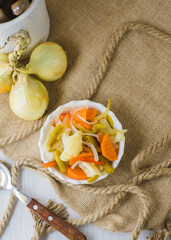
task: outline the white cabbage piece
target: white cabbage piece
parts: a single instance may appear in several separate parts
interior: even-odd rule
[[[124,135],[127,131],[128,130],[119,129],[115,129],[111,128],[106,118],[104,118],[100,120],[100,124],[101,123],[107,126],[106,127],[106,128],[101,129],[100,131],[104,136],[107,132],[111,137],[111,139],[113,144],[117,142],[125,141],[125,137]]]
[[[125,141],[125,139],[124,132],[125,134],[126,130],[118,130],[116,136],[115,136],[110,140],[112,140],[112,144],[113,142],[114,144],[118,142]]]
[[[77,131],[77,132],[70,136],[70,134],[72,130],[69,128],[67,128],[62,135],[62,141],[64,146],[64,150],[61,155],[61,160],[65,161],[69,161],[72,157],[76,157],[83,149],[82,142],[82,133],[81,131]]]
[[[109,124],[106,118],[104,118],[99,121],[100,123],[105,125],[107,127],[102,129],[100,131],[104,136],[107,132],[109,135],[115,136],[117,132],[116,129],[112,129]]]
[[[54,160],[54,156],[52,152],[44,152],[44,155],[45,159],[49,161],[50,162]]]
[[[55,144],[53,145],[51,150],[53,151],[54,150],[59,150],[60,153],[62,153],[64,149],[64,146],[62,140],[59,141]]]
[[[95,175],[101,176],[102,174],[99,170],[97,166],[92,163],[85,162],[81,162],[79,165],[80,168],[86,173],[87,177],[93,177]]]
[[[124,133],[128,131],[126,130],[125,130],[119,129],[121,130],[117,130],[117,132],[115,136],[110,136],[110,138],[113,144],[115,149],[116,149],[115,146],[116,143],[120,142],[125,141],[125,138]]]

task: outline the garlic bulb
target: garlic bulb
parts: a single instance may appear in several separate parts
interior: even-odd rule
[[[55,43],[51,42],[41,43],[38,47],[37,46],[34,50],[31,55],[30,60],[26,67],[26,72],[29,74],[34,74],[40,79],[46,81],[54,81],[62,77],[66,70],[67,66],[67,58],[65,52],[62,47]]]
[[[12,67],[10,67],[8,59],[8,55],[6,54],[0,53],[0,93],[5,93],[9,91],[10,91],[10,90],[12,86]]]
[[[25,73],[20,72],[16,72],[15,80],[11,90],[9,98],[10,106],[13,112],[19,117],[25,120],[36,120],[42,117],[44,113],[47,108],[49,100],[48,93],[45,87],[41,82],[29,75]]]

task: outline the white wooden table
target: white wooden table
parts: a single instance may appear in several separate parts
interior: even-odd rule
[[[47,179],[35,173],[25,169],[21,173],[20,184],[21,182],[20,189],[26,194],[39,200],[42,204],[46,205],[47,201],[51,199],[66,206],[66,204],[61,201],[56,194]],[[18,201],[12,217],[7,228],[2,237],[0,237],[1,240],[30,240],[33,235],[33,225],[34,223],[30,214],[27,208],[19,201]],[[130,239],[131,233],[125,233],[113,232],[105,231],[90,224],[88,224],[78,228],[80,231],[86,235],[88,240],[125,240]],[[1,219],[4,211],[8,202],[9,196],[10,195],[9,191],[0,190],[0,219]],[[63,240],[67,239],[55,230],[54,232],[43,238],[42,240],[56,240],[58,239]],[[145,240],[147,236],[151,236],[153,232],[149,231],[142,231],[139,237],[139,240]],[[79,217],[79,215],[72,210],[68,206],[67,209],[70,214],[70,218]],[[0,159],[6,161],[12,165],[12,161],[8,160],[0,151]]]

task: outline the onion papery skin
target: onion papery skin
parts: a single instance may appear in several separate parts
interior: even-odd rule
[[[37,120],[41,118],[45,112],[48,106],[49,100],[48,92],[47,91],[44,85],[39,81],[31,76],[28,75],[24,73],[18,73],[19,77],[18,79],[12,87],[9,98],[10,107],[14,113],[15,114],[22,119],[27,120]]]

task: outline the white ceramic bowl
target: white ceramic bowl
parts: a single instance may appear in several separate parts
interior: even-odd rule
[[[74,107],[83,107],[85,106],[99,110],[100,112],[104,112],[106,109],[106,107],[99,103],[94,102],[87,100],[82,100],[80,101],[72,101],[63,105],[59,107],[53,112],[49,115],[45,123],[41,129],[39,143],[39,147],[42,160],[46,163],[49,162],[47,159],[45,150],[44,145],[49,128],[53,123],[54,119],[58,117],[63,111],[66,111]],[[75,180],[68,177],[57,170],[57,169],[53,167],[48,169],[59,178],[62,180],[75,184],[88,184],[86,180]],[[117,160],[112,162],[113,164],[112,166],[116,169],[123,155],[124,151],[124,147],[125,143],[124,142],[120,142],[120,146],[119,151],[118,158]],[[109,114],[113,120],[115,129],[122,129],[122,125],[121,124],[118,120],[113,112],[109,111],[108,115]],[[95,181],[93,183],[101,180],[107,177],[110,174],[106,174],[106,175],[101,176]]]
[[[9,37],[20,30],[24,30],[29,32],[30,35],[32,40],[31,43],[28,48],[24,53],[21,58],[25,58],[29,57],[34,48],[39,44],[46,41],[49,35],[50,27],[50,21],[45,2],[45,0],[33,0],[30,6],[24,13],[12,20],[4,23],[0,23],[0,47],[3,47]],[[14,50],[13,43],[15,42],[9,42],[4,48],[0,49],[0,52],[5,53],[10,53]]]

